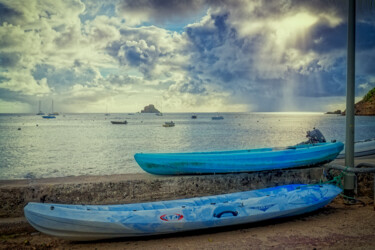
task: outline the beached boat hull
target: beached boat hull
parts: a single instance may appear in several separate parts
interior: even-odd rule
[[[135,154],[134,158],[143,170],[152,174],[165,175],[202,174],[225,173],[248,172],[303,167],[317,165],[329,162],[335,159],[343,148],[343,143],[338,142],[332,143],[323,143],[298,145],[281,149],[275,148],[266,148],[245,150],[233,151],[211,152],[185,153],[156,153],[152,154],[140,153]]]
[[[295,184],[264,189],[212,196],[166,201],[120,205],[71,205],[36,203],[29,203],[24,209],[25,215],[30,224],[39,231],[47,234],[70,240],[78,241],[95,240],[123,237],[145,236],[163,234],[248,223],[271,219],[297,215],[313,211],[324,206],[334,199],[342,190],[335,186],[326,184],[322,185],[307,185]]]
[[[354,145],[354,156],[357,157],[367,156],[371,155],[375,155],[375,138],[371,138],[373,139],[369,139],[355,142]],[[343,150],[337,157],[337,159],[341,159],[345,158],[345,150]]]

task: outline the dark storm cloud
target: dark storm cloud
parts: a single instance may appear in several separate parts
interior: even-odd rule
[[[372,53],[366,53],[366,51],[362,53],[356,55],[356,70],[357,74],[361,75],[370,76],[372,75],[375,79],[375,54],[373,49]]]
[[[228,86],[233,86],[232,81],[248,76],[248,67],[245,65],[250,63],[252,57],[246,57],[253,47],[254,46],[243,38],[238,38],[236,30],[228,24],[228,13],[224,13],[220,15],[211,15],[213,26],[210,25],[194,26],[187,27],[186,32],[187,37],[191,42],[192,46],[191,50],[196,52],[193,55],[193,61],[189,70],[192,76],[197,75],[205,76],[209,79],[217,79],[224,84],[228,84]],[[241,55],[241,59],[231,52],[236,52]]]
[[[8,81],[11,79],[1,76],[0,77],[0,83],[7,81]]]
[[[13,102],[28,103],[32,103],[35,101],[32,96],[25,95],[12,91],[5,89],[1,89],[0,94],[0,100],[2,100],[8,102]],[[1,83],[1,78],[0,81]]]
[[[170,19],[174,19],[182,16],[190,15],[199,10],[204,5],[204,1],[200,0],[173,0],[169,1],[159,0],[142,0],[136,1],[128,0],[123,0],[118,4],[117,9],[119,13],[125,13],[125,19],[127,13],[141,13],[146,14],[155,21],[164,21]]]
[[[347,26],[345,22],[335,27],[327,26],[327,23],[323,22],[319,22],[312,27],[308,35],[308,38],[304,37],[303,40],[296,40],[295,46],[299,48],[304,51],[312,50],[318,53],[324,53],[329,52],[333,50],[342,50],[346,49],[347,42],[345,38],[346,38],[347,34]],[[356,47],[360,53],[363,50],[367,50],[375,48],[375,25],[373,24],[357,22],[356,27]]]
[[[345,95],[346,87],[346,78],[345,69],[341,72],[335,72],[335,73],[323,71],[313,72],[307,75],[295,74],[290,78],[298,84],[298,88],[295,89],[297,95],[303,97],[318,97],[337,96],[341,96]]]
[[[11,68],[17,65],[17,63],[21,60],[22,56],[20,53],[1,53],[0,51],[0,67],[7,68]]]
[[[179,87],[179,91],[182,93],[198,94],[202,95],[207,93],[206,89],[203,84],[203,81],[199,79],[195,79],[184,83]]]
[[[118,53],[118,58],[121,64],[128,65],[132,67],[136,67],[147,77],[151,77],[151,72],[155,66],[156,63],[160,56],[160,53],[154,45],[150,45],[144,40],[137,41],[127,42],[120,47]]]
[[[153,64],[158,55],[154,46],[150,48],[144,40],[142,40],[139,42],[127,43],[121,46],[120,49],[119,53],[123,53],[124,58],[126,62],[128,62],[131,66],[135,66],[137,67],[144,64],[149,65]]]
[[[375,22],[371,24],[367,23],[357,23],[356,28],[356,33],[357,35],[356,40],[356,45],[359,51],[357,52],[362,52],[360,51],[375,49]]]
[[[173,64],[173,60],[172,57],[179,56],[179,50],[175,47],[182,47],[177,42],[173,40],[171,34],[165,30],[154,26],[149,27],[133,28],[125,27],[120,29],[121,39],[108,44],[106,48],[106,52],[118,61],[121,66],[125,66],[135,68],[140,72],[148,79],[154,79],[159,72],[153,72],[158,65],[164,65]],[[164,73],[167,75],[168,71]]]
[[[53,66],[44,64],[41,64],[36,66],[32,73],[35,80],[39,80],[44,78],[48,79],[48,84],[56,90],[61,91],[76,84],[81,84],[94,83],[97,76],[97,72],[95,72],[92,68],[88,67],[83,67],[77,71],[77,67],[73,68],[64,68],[58,69]]]
[[[14,9],[10,7],[5,4],[0,2],[0,24],[2,24],[4,22],[12,23],[12,20],[22,16],[22,13],[21,13]]]
[[[112,75],[108,75],[105,79],[102,80],[112,85],[122,86],[135,84],[139,84],[139,79],[134,78],[130,77],[127,75],[116,75],[110,74]]]
[[[346,22],[346,6],[342,2],[330,3],[323,1],[265,1],[260,3],[250,12],[243,11],[239,8],[235,9],[227,8],[215,9],[212,13],[209,21],[203,22],[198,25],[191,25],[186,28],[186,35],[193,46],[193,53],[189,75],[202,79],[209,79],[217,85],[237,96],[237,100],[255,104],[271,96],[282,102],[283,95],[293,94],[297,97],[318,97],[341,96],[345,95],[346,77],[346,60],[345,56],[347,27]],[[239,36],[237,26],[233,26],[233,21],[240,23],[249,17],[256,21],[267,20],[282,20],[300,12],[307,13],[318,20],[302,35],[298,35],[286,44],[285,51],[277,51],[277,47],[268,50],[270,54],[264,54],[267,50],[262,51],[268,44],[272,44],[270,33],[267,28],[247,37]],[[367,23],[357,22],[357,37],[361,40],[357,42],[358,52],[362,50],[368,51],[372,49],[375,43],[373,22]],[[303,55],[306,54],[307,59],[313,52],[315,57],[308,60],[297,67],[287,51],[294,49],[299,50],[301,60],[305,60]],[[362,60],[356,64],[367,63],[361,70],[374,75],[374,70],[369,62],[372,58],[370,55],[368,60]],[[261,67],[257,64],[263,63],[256,58],[279,58],[272,54],[276,52],[280,53],[279,59]],[[273,110],[278,104],[274,105],[269,103],[258,110]],[[293,89],[286,91],[290,88],[289,82],[293,82]],[[335,24],[339,18],[343,19],[341,23]],[[244,2],[235,2],[239,5]],[[368,15],[362,12],[362,16]],[[247,25],[252,26],[251,21]]]
[[[226,13],[222,15],[212,15],[211,18],[213,21],[214,27],[201,26],[199,27],[186,27],[186,33],[189,39],[200,52],[204,53],[205,51],[209,51],[216,47],[222,46],[226,40],[230,38],[235,35],[235,30],[228,28],[227,24],[228,14]]]
[[[327,26],[327,23],[319,22],[311,28],[311,30],[307,36],[307,38],[303,36],[303,40],[297,40],[295,44],[296,47],[304,51],[308,51],[310,50],[314,51],[318,53],[324,53],[329,52],[333,50],[342,50],[346,48],[346,40],[347,28],[346,24],[341,24],[335,27],[331,27]]]

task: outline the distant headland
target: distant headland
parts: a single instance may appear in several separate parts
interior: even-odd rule
[[[354,110],[355,115],[362,116],[375,116],[375,88],[372,88],[363,98],[363,99],[355,104],[355,112]],[[338,114],[345,115],[346,111],[341,112],[341,110],[335,110],[337,111],[330,112],[326,112],[326,114]]]
[[[342,114],[341,110],[335,110],[337,111],[332,111],[334,112],[330,111],[329,111],[324,114],[340,114],[341,115]]]
[[[145,106],[143,110],[141,110],[141,113],[160,113],[160,111],[158,109],[157,110],[153,104],[149,104],[151,105]]]

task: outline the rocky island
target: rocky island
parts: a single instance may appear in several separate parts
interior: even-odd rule
[[[355,104],[355,109],[354,114],[360,116],[375,116],[375,88],[372,88],[363,98],[363,99]],[[328,114],[338,114],[345,115],[346,111],[341,112],[340,110],[336,110],[338,111],[330,112],[325,113]]]
[[[337,110],[332,112],[329,111],[324,114],[342,114],[341,110]]]
[[[141,113],[160,113],[160,111],[158,109],[157,110],[153,104],[149,104],[151,105],[145,106],[143,110],[141,110]]]

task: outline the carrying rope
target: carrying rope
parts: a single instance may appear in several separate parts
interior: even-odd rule
[[[344,170],[342,170],[340,174],[336,176],[332,177],[332,179],[324,182],[323,182],[321,178],[319,184],[333,184],[344,190],[343,184],[343,179],[344,177],[347,173],[348,166],[346,166]],[[364,206],[366,206],[366,203],[362,201],[355,198],[355,197],[345,195],[342,191],[340,194],[341,198],[342,197],[346,200],[351,202],[345,202],[346,205],[353,205],[357,203],[361,203]],[[331,174],[332,173],[328,173],[328,175],[325,175],[328,179]],[[331,170],[330,168],[329,172]]]
[[[347,172],[348,166],[343,170],[342,170],[340,174],[336,176],[332,177],[332,179],[324,182],[320,178],[320,183],[318,184],[333,184],[337,186],[342,189],[344,189],[342,183],[342,181]],[[327,179],[328,178],[331,176],[331,173],[328,173],[328,175],[325,175]]]

